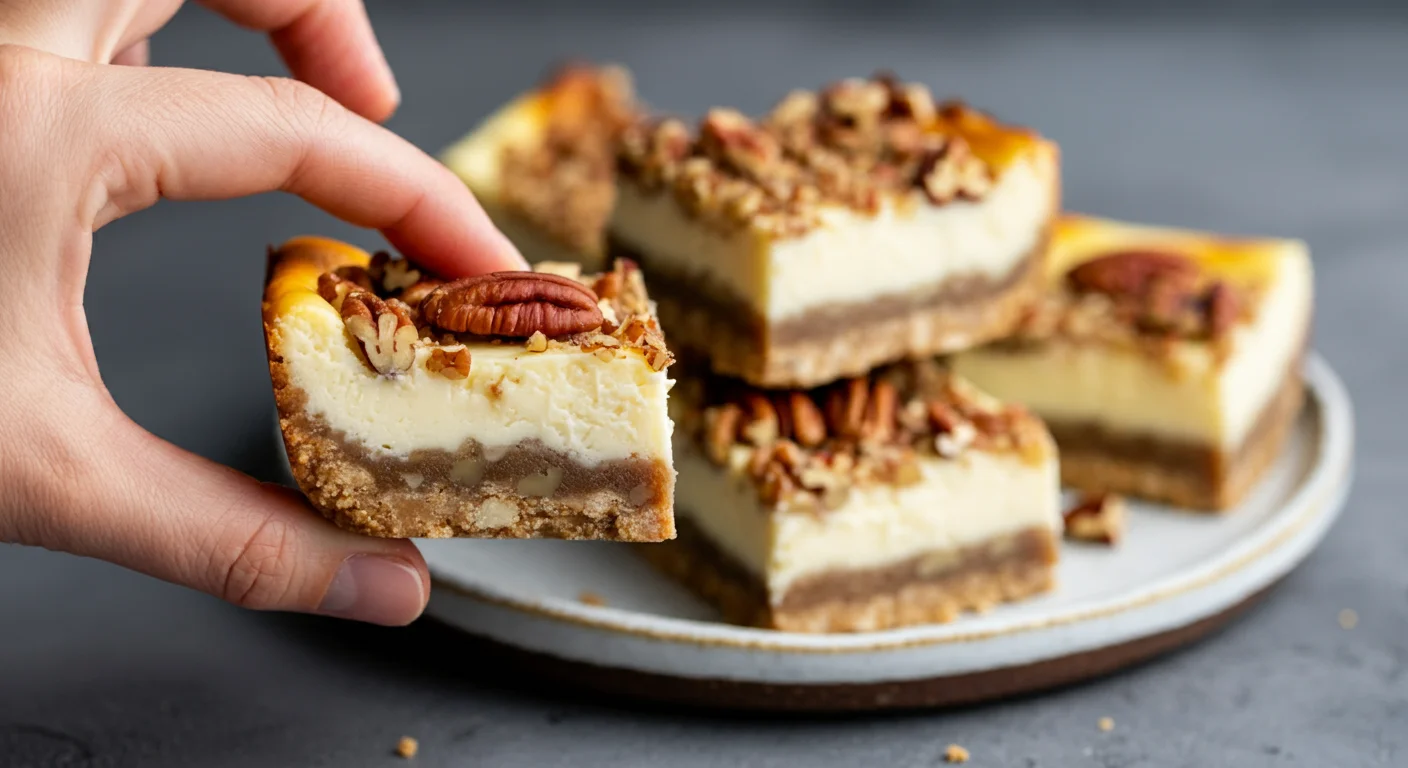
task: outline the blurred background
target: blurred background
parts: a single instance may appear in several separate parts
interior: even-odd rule
[[[435,153],[568,56],[625,64],[651,105],[693,116],[716,104],[760,112],[788,90],[886,68],[1043,132],[1061,144],[1068,208],[1156,223],[1306,238],[1317,260],[1316,345],[1349,383],[1360,417],[1357,484],[1345,516],[1321,549],[1250,617],[1211,641],[1147,667],[1081,688],[967,713],[854,722],[769,724],[642,711],[442,671],[460,646],[433,625],[398,633],[297,617],[254,616],[107,566],[43,552],[4,548],[0,562],[0,723],[40,723],[51,732],[0,727],[0,763],[37,754],[32,765],[380,764],[402,732],[422,735],[423,765],[784,765],[804,754],[819,756],[808,764],[932,765],[948,741],[965,743],[985,765],[1403,765],[1408,757],[1408,569],[1408,522],[1402,517],[1408,417],[1399,392],[1408,378],[1408,300],[1408,2],[965,2],[718,0],[708,3],[369,0],[370,13],[405,98],[390,128]],[[118,403],[141,424],[189,449],[265,478],[276,477],[273,410],[258,311],[265,246],[302,233],[328,234],[379,247],[376,234],[354,230],[285,195],[217,203],[165,203],[98,232],[86,307],[102,372]],[[153,64],[281,75],[268,42],[192,5],[152,41]],[[1092,746],[1093,723],[1114,713],[1120,731]],[[1349,637],[1334,619],[1345,606],[1359,609],[1361,624]]]

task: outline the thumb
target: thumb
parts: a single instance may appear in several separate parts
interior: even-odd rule
[[[428,598],[429,575],[420,554],[409,541],[371,538],[342,531],[321,518],[295,492],[251,478],[180,449],[146,432],[110,404],[89,397],[90,407],[71,409],[65,417],[74,429],[47,430],[48,434],[83,434],[84,440],[63,440],[59,450],[46,451],[36,472],[41,490],[19,514],[18,538],[20,542],[102,559],[166,580],[192,587],[247,608],[315,613],[387,625],[405,625],[420,615]],[[43,478],[67,478],[61,483]]]

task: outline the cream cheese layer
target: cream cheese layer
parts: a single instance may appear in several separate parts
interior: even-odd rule
[[[672,423],[667,415],[667,394],[672,384],[664,371],[655,371],[635,350],[619,350],[610,361],[576,349],[529,352],[520,344],[470,344],[471,368],[468,378],[454,381],[425,368],[432,348],[422,346],[410,371],[397,377],[382,377],[370,370],[349,344],[341,319],[331,306],[310,301],[296,311],[281,314],[274,323],[291,384],[306,395],[306,411],[378,455],[404,457],[419,449],[457,450],[467,439],[479,441],[489,454],[533,439],[586,465],[632,457],[670,460]]]
[[[1061,519],[1058,469],[1054,448],[1044,462],[1032,464],[1015,455],[970,451],[957,459],[921,458],[922,481],[906,487],[876,486],[854,490],[844,506],[820,513],[812,511],[766,511],[760,505],[755,485],[742,469],[747,463],[748,448],[736,447],[731,469],[716,466],[686,445],[680,445],[676,491],[676,514],[691,520],[711,543],[766,583],[770,600],[777,604],[792,584],[812,574],[887,566],[930,553],[942,553],[1034,527],[1057,531]]]
[[[1303,245],[1288,243],[1272,261],[1271,278],[1254,320],[1234,330],[1230,356],[1219,364],[1211,345],[1201,342],[1175,343],[1167,360],[1136,350],[1085,341],[1077,343],[1058,340],[1020,351],[981,349],[956,355],[951,367],[980,388],[1005,401],[1023,403],[1048,421],[1099,425],[1111,430],[1191,441],[1231,450],[1241,445],[1306,343],[1313,298],[1311,263]]]
[[[1046,154],[1034,154],[1008,167],[990,193],[977,202],[957,201],[937,207],[915,199],[885,203],[875,216],[837,207],[824,209],[822,225],[800,236],[774,240],[748,229],[726,235],[691,218],[669,194],[644,194],[631,182],[619,183],[617,203],[610,229],[613,237],[648,258],[651,264],[718,285],[770,321],[781,321],[829,304],[855,303],[930,287],[954,276],[983,276],[1000,281],[1037,247],[1058,200],[1055,160]]]

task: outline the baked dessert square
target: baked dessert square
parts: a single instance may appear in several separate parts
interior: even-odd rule
[[[638,261],[646,273],[673,344],[706,354],[715,370],[766,387],[809,387],[864,373],[877,365],[962,349],[1008,335],[1040,291],[1048,229],[1059,207],[1058,153],[1054,144],[1025,129],[1009,126],[960,103],[936,105],[926,87],[885,77],[836,83],[819,92],[794,91],[758,123],[733,110],[712,109],[693,132],[677,119],[640,120],[622,135],[616,202],[608,226],[608,249]]]
[[[305,237],[292,240],[271,253],[263,312],[272,381],[292,474],[313,505],[342,528],[373,536],[607,539],[656,542],[674,536],[672,428],[667,409],[669,355],[637,268],[624,260],[599,276],[581,276],[578,265],[546,264],[534,272],[505,272],[459,280],[442,280],[407,262],[331,240]]]
[[[498,109],[475,129],[442,153],[441,160],[467,184],[496,225],[512,240],[528,261],[575,261],[594,271],[605,265],[604,230],[615,199],[616,143],[624,129],[642,114],[627,70],[612,65],[596,66],[579,62],[559,66],[542,84]]]
[[[1073,215],[1064,217],[1056,229],[1046,298],[1010,340],[954,356],[954,369],[997,397],[1026,404],[1046,421],[1059,445],[1064,482],[1090,493],[1124,493],[1195,509],[1224,510],[1237,504],[1276,458],[1302,406],[1301,364],[1311,326],[1313,293],[1311,261],[1304,243],[1292,240],[1235,238],[1186,230],[1152,227]]]
[[[814,390],[767,391],[708,375],[683,374],[671,408],[681,428],[677,440],[679,538],[669,543],[638,548],[646,558],[720,608],[727,622],[800,632],[850,632],[947,621],[964,612],[1034,595],[1051,588],[1062,521],[1056,450],[1040,421],[1020,408],[999,403],[931,363],[906,363]]]

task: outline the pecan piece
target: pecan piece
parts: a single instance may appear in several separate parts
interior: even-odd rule
[[[427,277],[420,280],[402,291],[399,298],[412,308],[418,308],[425,298],[438,287],[444,284],[443,280]]]
[[[763,446],[776,441],[781,433],[778,415],[768,398],[756,392],[750,392],[742,397],[742,406],[746,416],[741,432],[743,439],[756,446]]]
[[[341,315],[350,334],[360,343],[368,363],[379,373],[386,375],[397,375],[410,369],[415,359],[414,343],[418,340],[418,333],[411,319],[409,309],[404,303],[394,299],[385,301],[368,291],[354,290],[347,293],[342,304]]]
[[[467,348],[462,345],[452,347],[443,347],[434,349],[426,363],[427,370],[433,373],[438,373],[446,378],[453,380],[461,380],[467,378],[470,370],[471,356]]]
[[[807,448],[815,447],[826,439],[827,433],[825,421],[820,410],[810,396],[803,392],[795,391],[788,396],[788,404],[791,415],[792,434],[800,445]]]
[[[1070,270],[1066,278],[1071,286],[1079,292],[1091,292],[1117,296],[1144,296],[1157,281],[1191,283],[1198,276],[1199,268],[1193,260],[1181,254],[1149,250],[1131,250],[1112,253],[1087,261]]]
[[[767,170],[780,160],[781,150],[775,138],[755,125],[741,113],[734,110],[717,108],[709,111],[702,122],[700,132],[700,147],[710,157],[727,163],[740,172],[753,178],[762,178]]]
[[[893,438],[897,427],[898,391],[890,381],[877,380],[871,389],[862,431],[863,439],[878,443],[885,443]]]
[[[1070,509],[1064,513],[1064,530],[1066,537],[1077,540],[1104,544],[1113,546],[1118,543],[1123,534],[1125,505],[1121,497],[1110,493],[1102,493],[1084,496]]]
[[[708,410],[705,415],[705,427],[706,431],[705,446],[708,457],[717,464],[722,465],[727,463],[729,452],[736,441],[743,416],[742,410],[736,404],[728,403]]]
[[[991,187],[991,181],[986,163],[972,153],[966,141],[958,136],[948,138],[942,146],[925,153],[919,164],[918,183],[931,202],[940,206],[957,198],[976,199],[987,193]]]
[[[1239,298],[1235,290],[1228,284],[1222,281],[1217,281],[1210,286],[1206,299],[1209,334],[1215,338],[1223,337],[1235,325],[1241,310]]]
[[[830,392],[827,405],[827,414],[831,429],[838,436],[852,438],[859,436],[863,428],[869,392],[869,384],[865,376],[845,381]]]
[[[483,276],[458,280],[436,288],[421,302],[421,312],[428,323],[444,330],[482,335],[527,338],[539,331],[552,338],[587,331],[601,326],[603,319],[595,294],[580,283],[553,274],[526,272],[498,272]]]

